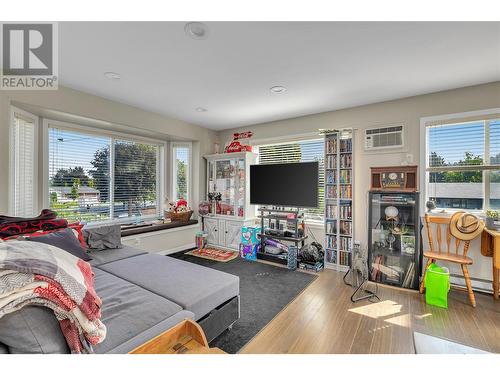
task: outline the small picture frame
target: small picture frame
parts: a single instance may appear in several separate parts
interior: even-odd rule
[[[401,252],[404,254],[410,255],[414,255],[415,253],[415,237],[413,236],[401,235]]]

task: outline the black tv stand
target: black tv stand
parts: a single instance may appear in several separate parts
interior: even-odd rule
[[[288,253],[274,254],[265,253],[265,242],[266,238],[295,243],[298,249],[305,245],[305,241],[307,237],[304,232],[300,233],[299,226],[302,222],[303,225],[304,216],[298,208],[287,208],[274,206],[270,208],[266,207],[262,207],[258,209],[261,221],[260,242],[260,248],[257,254],[257,258],[259,259],[286,265],[288,264]],[[287,228],[289,224],[294,229],[288,232],[290,235],[286,236],[284,235],[285,227],[284,229],[285,223],[282,229],[280,229],[280,222],[286,222]],[[269,229],[273,231],[273,234],[265,233],[266,223]],[[275,226],[278,225],[278,228],[270,228],[273,221]],[[282,235],[276,233],[284,233]]]

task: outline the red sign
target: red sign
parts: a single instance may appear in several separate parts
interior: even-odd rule
[[[252,150],[252,146],[250,145],[242,145],[239,141],[235,140],[236,141],[233,141],[226,147],[225,152],[228,153],[241,152],[246,151],[251,152]]]

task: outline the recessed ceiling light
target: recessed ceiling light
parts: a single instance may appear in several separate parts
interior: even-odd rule
[[[282,93],[286,91],[287,89],[283,86],[274,86],[270,88],[270,91],[274,93]]]
[[[197,107],[196,110],[198,112],[207,112],[207,109],[202,107]]]
[[[105,72],[104,75],[107,78],[111,80],[119,80],[121,77],[121,75],[115,72]]]
[[[204,23],[198,22],[190,22],[185,25],[184,29],[186,34],[193,39],[200,40],[202,40],[207,39],[208,35],[208,28]]]

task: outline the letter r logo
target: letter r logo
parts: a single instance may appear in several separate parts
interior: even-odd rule
[[[53,74],[53,24],[2,24],[2,50],[4,75],[33,75],[40,76]]]

